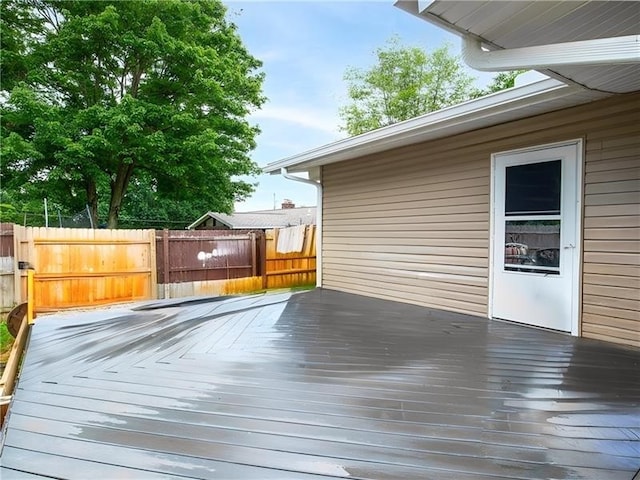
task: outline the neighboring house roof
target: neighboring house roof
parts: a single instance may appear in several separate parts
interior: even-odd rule
[[[299,207],[286,209],[255,211],[251,212],[237,212],[230,215],[209,211],[186,228],[191,230],[209,218],[212,218],[232,229],[259,229],[280,228],[304,224],[309,225],[315,224],[316,220],[316,207]]]
[[[400,147],[480,129],[594,101],[614,94],[640,90],[640,53],[635,63],[570,66],[562,66],[541,72],[555,77],[535,83],[506,90],[339,141],[268,164],[263,170],[268,173],[280,173],[281,168],[287,168],[289,172],[309,171],[319,166],[362,157]],[[399,0],[396,6],[417,16],[463,36],[469,36],[492,49],[510,49],[555,43],[632,35],[637,35],[640,29],[640,3],[620,1],[501,1]],[[636,43],[632,42],[631,56],[635,59]],[[572,52],[569,48],[562,56],[571,58]]]

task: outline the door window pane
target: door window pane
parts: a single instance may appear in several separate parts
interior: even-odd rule
[[[561,160],[506,167],[506,187],[505,216],[542,215],[560,215],[561,169]]]
[[[505,270],[512,271],[558,274],[560,262],[560,220],[532,220],[528,221],[505,221],[505,255],[504,260]]]

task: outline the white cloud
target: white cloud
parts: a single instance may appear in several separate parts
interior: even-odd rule
[[[312,107],[279,105],[267,105],[262,109],[253,113],[252,118],[258,120],[273,120],[282,121],[317,130],[334,135],[336,139],[340,137],[339,124],[339,119],[337,114],[321,111]]]
[[[260,60],[265,64],[272,62],[279,61],[283,61],[287,59],[287,52],[282,49],[272,49],[268,50],[251,52],[254,57]]]

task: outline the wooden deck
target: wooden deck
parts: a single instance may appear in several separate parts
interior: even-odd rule
[[[329,291],[317,290],[305,293],[152,304],[136,309],[111,309],[95,312],[39,318],[33,329],[24,368],[3,434],[0,458],[1,479],[42,478],[85,479],[114,478],[317,479],[323,478],[476,480],[481,479],[631,479],[640,465],[640,351],[509,324]]]

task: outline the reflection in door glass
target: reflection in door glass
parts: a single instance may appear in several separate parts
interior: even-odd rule
[[[505,216],[544,215],[560,215],[561,169],[561,160],[544,162],[506,167],[506,181]]]
[[[505,255],[504,260],[505,270],[538,273],[559,274],[560,256],[560,220],[531,220],[527,221],[505,221]]]

